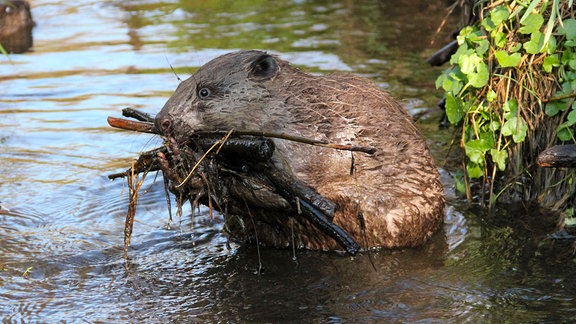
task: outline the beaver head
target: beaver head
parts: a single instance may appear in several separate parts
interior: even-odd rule
[[[203,66],[193,75],[179,85],[175,93],[167,102],[156,118],[155,123],[159,133],[176,137],[187,136],[196,131],[240,129],[261,130],[276,130],[283,128],[288,117],[285,110],[279,108],[283,103],[281,98],[273,94],[278,85],[272,83],[280,72],[284,62],[264,52],[258,51],[242,51],[221,56],[209,62]]]

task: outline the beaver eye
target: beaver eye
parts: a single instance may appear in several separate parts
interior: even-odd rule
[[[208,98],[211,94],[211,93],[210,89],[206,88],[201,88],[198,92],[198,96],[200,99],[204,99]]]

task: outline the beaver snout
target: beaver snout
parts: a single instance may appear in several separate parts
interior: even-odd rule
[[[169,135],[172,133],[173,129],[173,121],[171,117],[169,116],[165,116],[161,114],[159,114],[155,119],[154,123],[156,132],[159,134],[164,135]]]

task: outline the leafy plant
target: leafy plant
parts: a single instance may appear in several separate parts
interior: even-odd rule
[[[473,25],[462,28],[457,38],[459,47],[450,60],[452,66],[437,78],[436,87],[444,90],[446,98],[446,114],[450,123],[461,127],[459,142],[466,155],[465,179],[482,179],[489,187],[489,204],[494,203],[497,197],[495,183],[501,173],[506,174],[506,179],[500,188],[509,188],[510,184],[527,171],[537,155],[536,148],[549,145],[550,137],[565,141],[575,141],[573,126],[576,125],[576,36],[576,21],[574,15],[573,0],[506,0],[502,1],[477,1],[481,7],[479,21]],[[550,127],[550,120],[554,120],[557,127]],[[533,141],[543,141],[536,146]]]

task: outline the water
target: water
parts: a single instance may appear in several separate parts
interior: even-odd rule
[[[438,49],[450,30],[433,36],[444,16],[443,4],[413,0],[351,2],[311,1],[67,1],[31,1],[36,22],[34,52],[0,58],[0,288],[0,313],[5,322],[219,322],[523,322],[566,322],[576,320],[576,285],[573,279],[576,269],[569,242],[545,239],[554,229],[555,218],[542,222],[547,213],[499,210],[493,216],[462,202],[452,191],[447,153],[450,131],[437,131],[439,93],[432,87],[438,71],[425,65],[432,39]],[[145,185],[147,192],[140,199],[129,258],[123,257],[122,240],[128,188],[121,180],[109,182],[105,175],[126,169],[139,152],[158,146],[158,139],[145,134],[132,134],[111,129],[106,122],[107,115],[120,116],[121,108],[129,106],[155,114],[179,83],[175,73],[184,78],[209,59],[239,48],[265,48],[313,72],[350,71],[370,77],[405,103],[411,114],[422,117],[420,124],[444,173],[448,203],[445,227],[426,245],[417,249],[381,252],[352,258],[335,254],[299,251],[295,262],[290,251],[271,249],[240,246],[230,242],[221,234],[222,218],[211,219],[205,210],[192,219],[188,208],[182,217],[169,222],[162,185],[149,176]],[[255,274],[261,261],[263,274]]]

